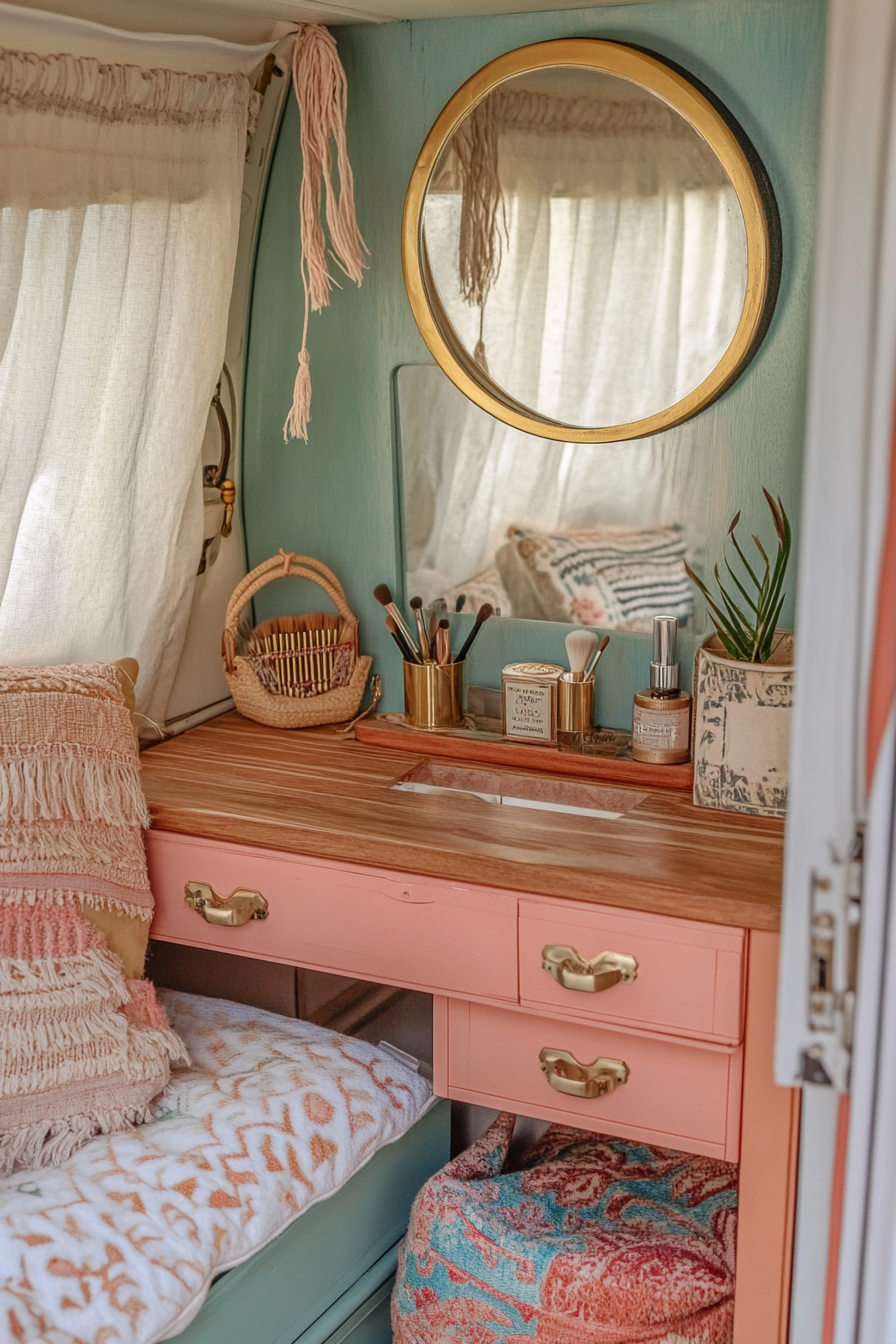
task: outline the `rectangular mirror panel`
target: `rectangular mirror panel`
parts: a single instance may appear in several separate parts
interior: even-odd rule
[[[675,614],[684,628],[693,627],[694,595],[683,564],[702,570],[709,497],[709,465],[688,424],[651,438],[616,444],[567,444],[528,435],[497,420],[468,400],[437,366],[409,366],[399,368],[397,377],[408,595],[420,595],[426,604],[443,596],[452,611],[462,593],[467,611],[489,601],[504,616],[575,623],[611,630],[649,632],[654,614]]]

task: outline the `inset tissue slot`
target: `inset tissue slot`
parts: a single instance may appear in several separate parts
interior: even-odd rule
[[[391,786],[395,790],[425,794],[474,797],[489,803],[600,818],[606,820],[616,820],[645,800],[648,794],[637,791],[545,776],[471,767],[434,761],[426,761],[415,767]]]

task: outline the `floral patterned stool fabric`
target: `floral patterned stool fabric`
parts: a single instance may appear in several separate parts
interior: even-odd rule
[[[395,1344],[528,1344],[729,1344],[732,1337],[737,1167],[726,1163],[554,1125],[514,1163],[506,1163],[515,1117],[503,1113],[476,1143],[427,1182],[415,1201],[398,1271],[392,1309]]]

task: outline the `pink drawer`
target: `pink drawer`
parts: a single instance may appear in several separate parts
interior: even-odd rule
[[[165,940],[325,970],[390,984],[517,1002],[516,896],[353,865],[346,865],[244,846],[225,846],[214,842],[158,831],[147,834],[147,846],[150,880],[156,904],[151,936]],[[212,925],[185,903],[185,884],[194,881],[209,883],[224,899],[240,887],[259,891],[269,903],[268,917],[235,928]]]
[[[447,1093],[453,1098],[591,1130],[736,1162],[739,1146],[742,1050],[618,1032],[594,1025],[573,1024],[501,1008],[452,1000],[447,1006]],[[568,1051],[579,1063],[590,1064],[599,1057],[622,1061],[629,1067],[628,1080],[606,1096],[587,1099],[556,1092],[541,1069],[540,1054],[544,1047]],[[441,1077],[437,1059],[436,1078]]]
[[[520,1000],[523,1005],[571,1018],[650,1030],[733,1045],[742,1040],[743,1024],[745,931],[691,921],[616,910],[574,902],[524,899],[519,904]],[[637,977],[630,983],[622,981],[596,993],[565,987],[543,968],[542,951],[547,945],[571,947],[587,962],[604,952],[625,953],[637,961]]]

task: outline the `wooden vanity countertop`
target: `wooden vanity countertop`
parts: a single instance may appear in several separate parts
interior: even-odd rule
[[[292,732],[262,727],[233,712],[212,720],[142,753],[143,783],[156,829],[487,885],[761,930],[779,930],[784,840],[783,821],[695,807],[681,791],[612,784],[611,789],[640,796],[635,805],[616,820],[499,806],[471,797],[390,792],[396,780],[427,759],[425,750],[394,751],[339,738],[328,728]]]

